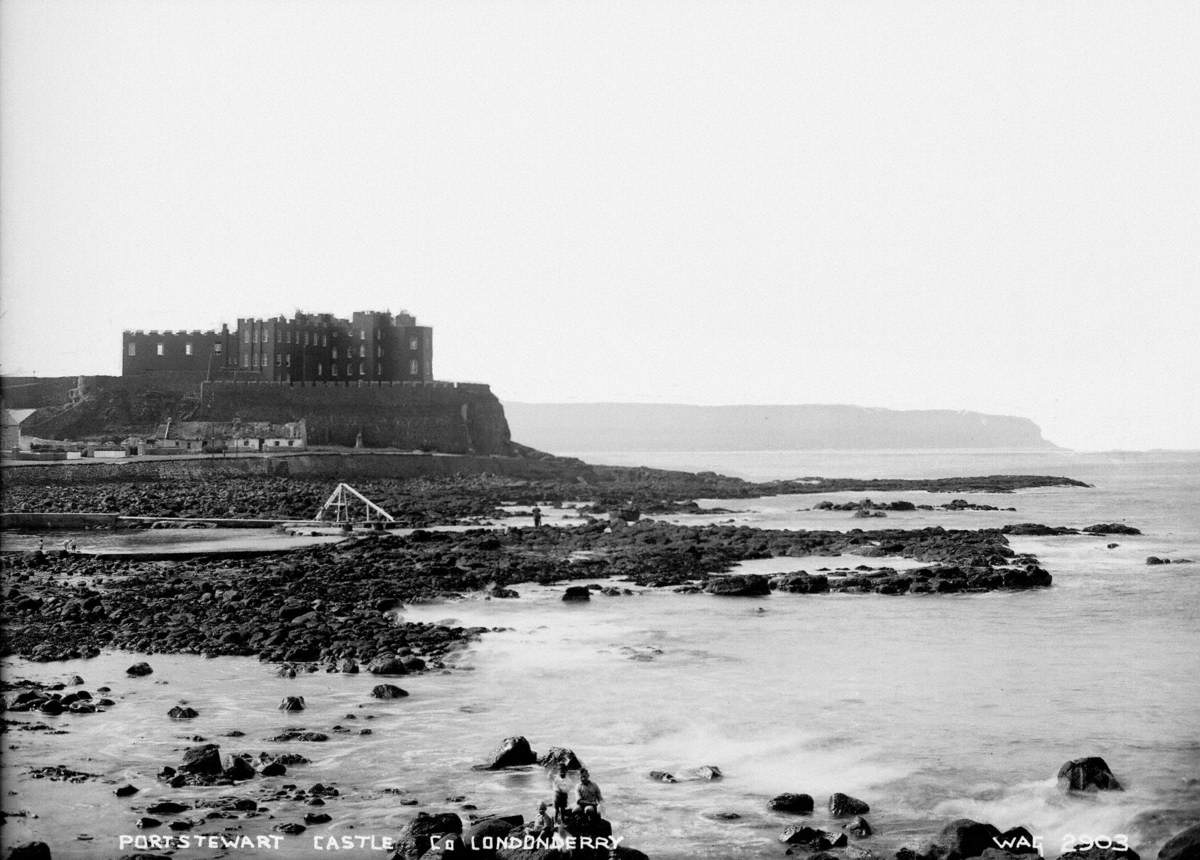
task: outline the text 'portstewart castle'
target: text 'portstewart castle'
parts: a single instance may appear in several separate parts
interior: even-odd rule
[[[406,312],[357,311],[348,319],[326,314],[295,313],[292,318],[239,318],[235,330],[223,324],[220,330],[164,331],[124,331],[122,349],[122,376],[135,376],[159,373],[191,373],[204,380],[237,379],[283,382],[349,381],[432,381],[432,328],[417,325],[415,317]]]

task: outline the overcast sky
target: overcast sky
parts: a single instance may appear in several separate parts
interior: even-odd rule
[[[953,408],[1029,416],[1056,442],[1074,448],[1200,447],[1200,5],[1196,2],[669,2],[250,0],[5,0],[0,6],[0,361],[6,374],[119,374],[121,330],[211,327],[239,316],[406,308],[433,328],[436,377],[489,382],[501,399],[539,402],[844,403],[897,408]]]

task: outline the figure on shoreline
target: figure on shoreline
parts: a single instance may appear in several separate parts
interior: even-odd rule
[[[539,506],[534,506],[532,509],[533,526],[536,528],[540,527],[542,520],[542,512]]]
[[[549,839],[555,833],[555,820],[548,811],[549,804],[545,801],[541,801],[538,806],[538,811],[534,819],[528,826],[528,832],[537,837],[545,839]]]
[[[560,765],[558,772],[552,776],[551,783],[555,793],[554,800],[554,821],[563,821],[568,807],[568,795],[573,783],[568,773],[566,763]]]
[[[598,815],[598,806],[603,800],[599,786],[590,780],[588,769],[582,769],[580,773],[580,782],[577,789],[577,812],[586,813],[589,808]]]

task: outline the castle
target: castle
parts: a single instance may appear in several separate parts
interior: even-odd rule
[[[296,383],[314,382],[432,382],[432,328],[417,325],[414,317],[406,312],[357,311],[348,320],[328,314],[297,313],[291,318],[239,318],[235,330],[223,324],[220,331],[124,331],[122,341],[122,376],[133,377],[166,373],[194,375],[198,380],[235,380]]]

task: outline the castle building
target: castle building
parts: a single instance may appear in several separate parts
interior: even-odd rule
[[[203,380],[234,379],[286,382],[310,382],[367,381],[432,381],[432,328],[416,325],[416,318],[406,312],[357,311],[348,320],[328,314],[297,313],[291,318],[239,318],[235,330],[223,324],[220,331],[124,331],[122,341],[122,376],[135,376],[160,373],[187,373]]]

